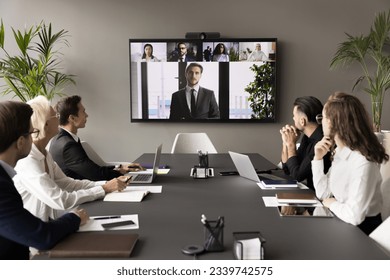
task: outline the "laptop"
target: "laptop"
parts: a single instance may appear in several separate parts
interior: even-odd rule
[[[248,155],[240,154],[235,152],[229,151],[229,153],[234,164],[240,176],[256,182],[260,184],[260,179]]]
[[[137,184],[145,184],[152,183],[155,178],[156,177],[158,172],[161,154],[162,147],[162,143],[157,147],[154,159],[153,168],[152,170],[143,171],[137,172],[130,172],[125,175],[132,175],[132,178],[130,179],[130,183]]]
[[[285,184],[286,179],[275,175],[269,174],[263,174],[259,175],[253,165],[248,155],[241,154],[229,151],[229,153],[236,168],[240,176],[253,181],[257,183],[261,183],[261,180],[266,180],[276,181],[272,183],[282,182],[282,184],[279,183],[277,187],[278,187],[285,188],[290,186]],[[290,185],[294,181],[294,186],[291,185],[291,187],[297,187],[295,180],[288,180]],[[274,188],[277,186],[276,185],[272,187]]]

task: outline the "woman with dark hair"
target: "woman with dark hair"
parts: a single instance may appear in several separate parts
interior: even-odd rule
[[[317,195],[330,210],[343,221],[357,226],[368,235],[382,222],[381,216],[382,198],[380,187],[382,180],[380,172],[380,164],[389,159],[384,148],[379,142],[374,132],[366,110],[360,100],[354,96],[338,92],[330,96],[324,107],[322,114],[317,116],[317,120],[322,122],[324,138],[315,145],[315,157],[312,162],[313,180]],[[324,175],[323,168],[323,156],[330,151],[332,153],[333,161],[328,173]]]
[[[229,61],[229,57],[228,53],[226,49],[226,46],[222,43],[218,43],[213,52],[212,59],[212,61],[221,62],[227,62]]]
[[[160,61],[153,55],[153,46],[150,44],[145,44],[144,47],[144,51],[141,60],[141,62],[156,62]]]

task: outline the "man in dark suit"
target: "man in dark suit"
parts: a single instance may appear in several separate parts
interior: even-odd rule
[[[186,43],[182,42],[179,42],[177,45],[177,52],[175,52],[169,60],[169,61],[184,62],[189,62],[196,61],[196,58],[192,55],[188,53],[188,49]]]
[[[185,73],[187,83],[186,87],[172,94],[170,112],[170,120],[211,119],[216,119],[220,118],[219,108],[213,91],[199,86],[199,82],[202,76],[203,70],[202,64],[192,63],[186,68]]]
[[[299,181],[304,181],[309,188],[314,190],[312,170],[311,169],[311,162],[314,157],[314,150],[315,144],[323,138],[323,131],[322,126],[317,121],[317,115],[322,114],[323,105],[316,97],[310,96],[302,96],[304,97],[299,97],[294,101],[293,116],[294,125],[285,125],[280,131],[283,143],[281,157],[282,167],[285,173],[286,174]],[[331,165],[330,153],[328,153],[324,158],[324,172],[326,174]],[[299,148],[295,148],[301,134],[303,134],[301,138]]]
[[[100,166],[89,158],[81,143],[79,138],[77,135],[78,129],[85,127],[88,115],[81,101],[81,97],[76,95],[70,97],[66,97],[60,100],[55,107],[56,111],[60,116],[59,122],[60,126],[60,130],[57,136],[52,139],[50,147],[50,152],[54,160],[66,175],[75,179],[87,179],[92,181],[109,180],[119,177],[130,171],[137,171],[143,169],[139,164],[131,164],[127,166]]]
[[[27,156],[31,149],[32,143],[32,139],[31,135],[39,133],[39,130],[32,128],[30,119],[33,111],[29,105],[22,102],[10,101],[0,102],[0,210],[0,259],[29,259],[29,247],[33,247],[41,250],[46,250],[50,249],[63,238],[72,233],[78,230],[79,226],[88,220],[88,216],[84,210],[80,209],[74,212],[63,215],[59,219],[48,222],[44,222],[32,214],[24,208],[22,199],[15,187],[12,178],[16,173],[14,169],[17,161]]]

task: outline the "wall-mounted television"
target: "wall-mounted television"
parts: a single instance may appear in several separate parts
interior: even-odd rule
[[[275,115],[277,91],[277,38],[219,38],[217,39],[129,39],[130,63],[130,92],[131,122],[137,122],[275,122]]]

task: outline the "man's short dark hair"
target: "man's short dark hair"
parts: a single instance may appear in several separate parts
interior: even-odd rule
[[[305,97],[300,97],[295,100],[294,105],[295,106],[297,106],[297,110],[298,110],[303,113],[307,116],[309,122],[317,123],[316,122],[316,117],[318,114],[322,114],[323,106],[320,100],[315,97],[311,96],[303,96]]]
[[[59,123],[61,125],[66,125],[69,123],[69,119],[68,121],[70,115],[78,116],[78,113],[79,109],[78,105],[81,101],[81,97],[77,95],[72,95],[74,96],[66,97],[62,98],[55,106],[55,111],[60,114]]]
[[[27,135],[30,129],[31,118],[33,111],[31,107],[27,104],[23,102],[17,101],[5,101],[0,103],[0,153],[2,153],[8,149],[14,141],[16,141],[20,136]]]
[[[190,68],[197,67],[199,67],[201,69],[201,73],[203,73],[203,66],[201,64],[197,63],[193,63],[195,62],[191,63],[187,66],[187,67],[185,71],[186,75],[187,73],[188,72]]]

